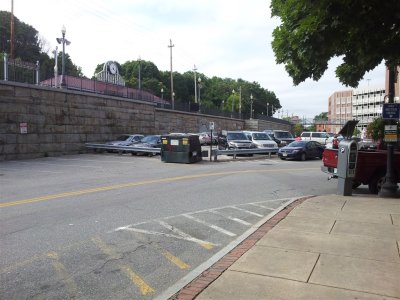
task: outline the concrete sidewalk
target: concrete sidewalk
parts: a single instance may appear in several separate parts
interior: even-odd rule
[[[278,214],[235,249],[190,284],[177,295],[176,299],[279,299],[400,299],[400,199],[379,198],[375,196],[356,196],[347,197],[335,195],[327,195],[301,200]]]

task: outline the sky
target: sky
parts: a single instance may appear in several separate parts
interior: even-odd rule
[[[271,46],[273,29],[279,25],[279,19],[271,17],[270,0],[251,0],[247,1],[233,0],[53,0],[14,0],[14,14],[19,20],[32,26],[39,32],[39,36],[46,41],[45,48],[50,56],[55,47],[62,48],[55,40],[61,36],[61,27],[66,26],[66,37],[71,43],[66,49],[74,64],[82,68],[84,75],[91,78],[97,65],[112,60],[121,64],[125,62],[140,59],[153,62],[161,71],[170,71],[170,39],[172,43],[172,58],[173,70],[182,73],[191,70],[196,66],[197,71],[210,78],[214,76],[224,78],[241,79],[251,82],[257,82],[264,88],[275,93],[280,102],[282,109],[280,113],[275,113],[275,117],[298,115],[301,118],[312,118],[322,112],[328,112],[328,99],[334,92],[352,89],[341,84],[335,76],[335,69],[341,62],[341,58],[335,58],[330,61],[328,70],[318,82],[307,80],[296,87],[283,66],[276,64],[274,54]],[[366,74],[358,87],[384,87],[385,69],[383,64]],[[0,10],[11,11],[11,0],[0,0]]]

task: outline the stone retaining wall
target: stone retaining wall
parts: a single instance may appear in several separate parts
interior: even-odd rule
[[[156,108],[153,103],[67,90],[47,88],[32,85],[0,81],[0,160],[33,158],[38,157],[77,153],[86,151],[84,144],[102,142],[114,139],[119,135],[124,133],[165,134],[171,132],[198,132],[206,130],[210,121],[215,122],[215,129],[243,130],[245,121],[241,120],[161,109]]]

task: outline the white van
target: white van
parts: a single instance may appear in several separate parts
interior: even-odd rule
[[[266,133],[265,132],[251,131],[243,131],[247,138],[251,141],[259,148],[269,150],[265,153],[269,152],[273,154],[276,154],[278,150],[278,146],[276,142]]]
[[[318,142],[324,145],[327,143],[330,136],[325,132],[302,132],[300,136],[301,138],[301,140],[305,140],[307,141],[309,140]]]

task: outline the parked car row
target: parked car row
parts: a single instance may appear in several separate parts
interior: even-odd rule
[[[277,154],[282,160],[289,159],[295,159],[304,160],[312,158],[322,158],[322,153],[326,147],[319,142],[307,140],[295,141],[290,132],[282,130],[264,131],[230,131],[222,130],[218,135],[207,132],[198,133],[199,143],[203,145],[216,144],[219,150],[250,149],[265,149],[265,153]],[[161,135],[150,135],[146,136],[139,134],[127,134],[119,136],[116,140],[108,142],[109,145],[132,146],[136,148],[161,148]],[[191,133],[174,133],[170,135],[176,135],[193,134]],[[129,151],[133,154],[139,154],[147,152],[135,152]]]
[[[106,145],[119,146],[131,146],[137,148],[161,148],[161,135],[147,135],[147,136],[140,134],[125,134],[120,136],[116,139],[105,143]],[[146,153],[138,151],[136,152],[130,151],[130,153],[138,155]],[[114,150],[109,150],[109,152],[117,152]],[[150,152],[150,156],[155,154]]]

